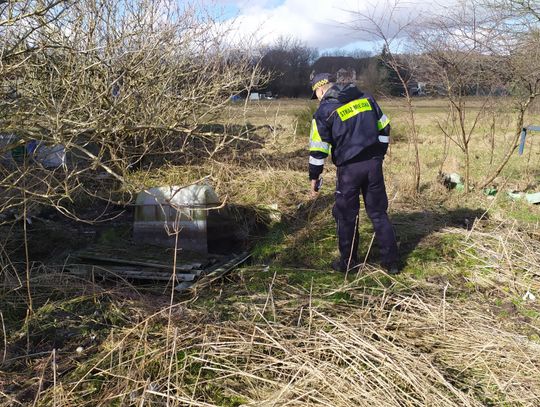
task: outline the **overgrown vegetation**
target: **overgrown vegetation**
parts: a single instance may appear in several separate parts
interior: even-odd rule
[[[193,405],[197,406],[324,405],[346,406],[357,405],[493,405],[532,406],[538,403],[540,367],[535,358],[540,344],[540,309],[534,297],[540,293],[538,278],[540,245],[539,208],[505,198],[503,189],[495,198],[446,190],[437,180],[440,146],[423,141],[420,145],[426,153],[421,201],[410,201],[405,142],[394,143],[386,164],[391,210],[406,267],[401,275],[390,279],[377,265],[377,247],[370,247],[372,231],[364,216],[361,221],[361,255],[366,264],[359,272],[348,276],[330,272],[329,262],[337,253],[334,221],[331,216],[333,170],[328,167],[322,197],[309,201],[305,166],[280,160],[278,152],[291,155],[291,161],[306,160],[304,145],[308,134],[293,134],[304,101],[254,107],[249,120],[256,126],[270,119],[279,108],[282,126],[275,137],[273,131],[261,128],[259,132],[267,142],[248,153],[260,160],[245,160],[240,155],[226,164],[163,167],[154,173],[142,171],[131,175],[147,186],[171,182],[187,184],[206,175],[232,203],[248,205],[273,214],[268,233],[256,243],[253,261],[210,285],[204,283],[170,302],[167,287],[128,286],[125,282],[84,282],[56,274],[48,267],[32,271],[31,284],[35,313],[28,317],[26,298],[14,271],[6,271],[1,305],[7,349],[2,364],[4,383],[0,390],[8,403],[48,405]],[[385,101],[382,107],[399,123],[398,101]],[[439,111],[431,105],[419,116],[421,125]],[[524,168],[526,161],[516,156],[509,168]],[[533,143],[533,157],[540,153]],[[517,182],[509,177],[505,186]]]
[[[449,116],[446,100],[432,98],[382,99],[380,104],[392,121],[392,144],[384,165],[392,219],[405,267],[401,274],[392,278],[381,270],[372,228],[363,212],[360,216],[360,269],[348,275],[330,272],[330,262],[337,254],[337,240],[332,216],[334,167],[326,165],[322,192],[316,200],[309,199],[306,146],[314,104],[306,100],[277,100],[239,104],[225,101],[230,96],[213,87],[199,117],[188,105],[210,82],[200,81],[193,93],[181,94],[183,103],[140,107],[133,95],[120,93],[126,112],[100,103],[69,106],[74,115],[99,112],[107,118],[92,148],[103,142],[94,161],[66,167],[71,173],[48,170],[21,156],[15,167],[0,164],[8,176],[0,190],[2,222],[0,240],[0,404],[8,406],[336,406],[536,406],[540,404],[540,207],[508,196],[507,191],[539,192],[540,152],[536,134],[527,140],[524,157],[513,154],[517,127],[536,120],[533,100],[516,111],[503,109],[519,99],[503,94],[486,110],[485,98],[459,94],[458,106],[468,113]],[[107,245],[130,234],[131,209],[120,204],[144,188],[165,185],[189,185],[203,180],[213,186],[224,202],[243,209],[249,223],[265,226],[251,234],[252,260],[219,279],[201,279],[188,292],[176,293],[171,284],[77,276],[67,271],[74,251],[95,240]],[[123,127],[142,116],[153,124],[176,117],[194,126],[180,130],[190,141],[173,154],[147,149],[135,166],[120,153],[133,150],[129,141],[154,135],[154,129],[134,134],[108,128],[118,116]],[[43,34],[62,37],[58,25],[64,15],[76,15],[94,2],[26,2],[30,5],[50,7],[30,15],[29,31],[41,30],[51,18],[55,30]],[[76,62],[66,83],[52,71],[55,86],[67,86],[80,103],[89,87],[77,87],[77,72],[90,70],[102,88],[102,102],[112,98],[104,62],[82,66],[96,56],[91,53]],[[1,79],[12,80],[5,70],[9,61],[22,55],[56,69],[70,62],[53,58],[48,48],[19,48],[21,55],[9,47],[2,51]],[[76,143],[87,138],[85,121],[55,125],[42,141]],[[34,91],[47,93],[45,116],[33,109],[28,119],[39,121],[63,117],[56,91],[39,85]],[[151,57],[129,73],[169,73],[171,80],[180,80],[184,71],[150,63],[160,50],[144,40]],[[449,189],[441,183],[440,173],[471,173],[470,193]],[[251,60],[238,71],[217,70],[233,85],[255,85]],[[459,159],[465,145],[447,141],[455,119],[471,134],[466,137],[468,161]],[[25,109],[6,98],[0,108],[17,114],[0,118],[3,127],[10,127]],[[44,203],[60,205],[62,214],[80,213],[99,223],[76,222],[43,207]],[[522,2],[509,0],[513,11],[536,23],[537,13]],[[165,141],[179,129],[170,128],[151,142]],[[406,123],[412,112],[415,118],[415,142]],[[0,3],[3,12],[23,2]],[[120,177],[100,177],[107,167]],[[185,22],[199,21],[197,13],[185,15]],[[3,19],[0,27],[13,27],[17,21]],[[150,81],[150,94],[161,89],[159,83]],[[488,192],[476,181],[490,179]],[[142,29],[152,23],[139,15]],[[27,72],[38,72],[42,65],[33,65]],[[18,134],[26,142],[34,134]],[[205,65],[199,73],[215,72]],[[53,189],[38,189],[46,181]],[[83,25],[81,34],[93,31]],[[154,107],[166,116],[152,114]]]

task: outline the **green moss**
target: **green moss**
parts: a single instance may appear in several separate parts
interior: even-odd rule
[[[534,306],[521,298],[516,298],[511,301],[516,307],[517,311],[523,316],[531,319],[536,321],[540,321],[540,311],[534,308]]]
[[[408,259],[411,262],[415,262],[421,264],[432,262],[436,262],[440,260],[441,256],[441,250],[438,248],[430,246],[426,246],[424,247],[419,247],[414,250],[411,254]]]
[[[540,215],[536,211],[532,209],[530,204],[523,204],[518,206],[518,208],[512,210],[506,213],[508,216],[519,221],[533,224],[537,224],[540,220]]]
[[[488,276],[493,271],[487,268],[473,248],[466,244],[464,235],[453,233],[443,233],[439,232],[420,243],[410,254],[406,260],[406,265],[402,274],[415,284],[426,281],[437,286],[442,286],[449,283],[448,296],[467,300],[470,294],[479,290],[479,284],[474,276],[480,274]]]
[[[344,292],[336,292],[328,297],[329,300],[336,303],[347,303],[351,301],[352,299],[350,293]]]
[[[288,283],[295,286],[300,286],[308,290],[313,286],[316,291],[318,291],[324,288],[336,287],[343,282],[343,274],[331,272],[329,269],[323,271],[301,270],[294,271],[292,270],[282,271],[282,273],[286,275]]]
[[[275,223],[270,229],[267,235],[266,235],[257,243],[252,252],[252,256],[255,261],[265,261],[274,258],[283,251],[286,247],[284,240],[287,233],[287,228],[285,224],[281,223]]]
[[[222,407],[236,407],[240,406],[249,402],[249,400],[243,397],[235,395],[231,396],[224,395],[220,395],[218,394],[215,398],[214,400],[216,404]]]

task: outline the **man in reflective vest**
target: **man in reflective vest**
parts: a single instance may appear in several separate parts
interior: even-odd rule
[[[360,262],[357,255],[359,235],[358,231],[359,195],[362,194],[367,214],[373,225],[381,256],[381,265],[390,274],[399,274],[398,251],[394,231],[387,214],[388,202],[383,175],[382,164],[390,139],[390,130],[389,119],[384,115],[372,96],[362,92],[353,84],[336,84],[333,75],[326,73],[321,73],[314,76],[311,81],[313,97],[319,99],[320,104],[313,117],[310,140],[309,176],[312,196],[317,196],[325,159],[330,153],[337,168],[337,179],[333,214],[337,224],[337,232],[340,257],[332,263],[332,269],[343,272],[359,267]]]

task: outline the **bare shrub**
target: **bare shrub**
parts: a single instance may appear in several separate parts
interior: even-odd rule
[[[414,149],[414,176],[415,182],[414,193],[418,194],[420,189],[421,173],[421,168],[419,148],[419,133],[415,115],[411,90],[411,85],[416,69],[415,59],[403,53],[405,45],[402,40],[417,22],[417,16],[411,15],[404,20],[400,18],[400,14],[402,2],[398,0],[389,0],[381,4],[372,5],[365,11],[350,10],[353,20],[349,27],[383,43],[383,51],[381,55],[381,60],[387,67],[398,82],[390,85],[398,86],[406,100],[407,116],[408,138]]]
[[[488,4],[473,0],[460,2],[457,7],[447,7],[438,15],[426,20],[422,26],[417,28],[413,36],[416,44],[421,52],[418,76],[430,85],[433,92],[444,95],[449,103],[449,119],[439,124],[440,131],[463,152],[465,175],[465,190],[469,191],[473,184],[482,189],[490,184],[501,172],[518,146],[519,136],[523,127],[527,111],[540,92],[540,83],[538,51],[538,25],[531,22],[525,6],[519,13],[515,8],[503,10],[492,3]],[[488,120],[494,129],[494,116],[489,117],[489,112],[496,112],[500,115],[510,114],[514,116],[513,137],[504,145],[495,147],[492,135],[490,159],[491,170],[485,178],[472,181],[470,172],[471,154],[471,141],[481,124]],[[469,96],[481,97],[482,102],[479,108],[468,103]],[[502,151],[502,159],[496,164],[493,159],[494,149]]]
[[[2,42],[0,80],[5,91],[0,102],[0,132],[14,136],[1,147],[3,155],[18,147],[26,147],[17,160],[2,165],[0,214],[8,209],[18,212],[25,201],[53,206],[67,214],[71,213],[71,203],[79,195],[97,196],[108,200],[123,199],[117,192],[125,188],[125,174],[150,155],[172,156],[177,154],[212,155],[239,134],[221,133],[203,126],[217,119],[231,96],[257,84],[259,72],[257,63],[252,60],[249,43],[242,48],[232,46],[227,40],[227,28],[194,7],[174,5],[167,1],[134,0],[66,1],[47,2],[27,0],[0,5],[0,26],[7,41]],[[55,146],[62,146],[66,153],[65,160],[51,166],[38,156],[40,151],[49,152]],[[97,176],[114,180],[103,189],[95,183]],[[34,153],[29,153],[29,145],[38,146]]]

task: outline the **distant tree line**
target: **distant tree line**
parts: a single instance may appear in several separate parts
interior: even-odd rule
[[[316,49],[310,47],[298,40],[287,38],[280,38],[276,43],[263,49],[260,66],[270,77],[265,87],[259,90],[280,97],[307,97],[311,95],[309,83],[311,73],[329,72],[335,74],[340,70],[354,71],[356,76],[356,83],[364,90],[374,94],[382,94],[392,96],[399,96],[403,94],[403,88],[394,71],[385,64],[386,49],[375,55],[368,51],[357,50],[348,52],[341,50],[330,52],[321,53]],[[402,69],[403,76],[408,77],[412,75],[404,64]]]
[[[467,47],[463,45],[450,43],[454,35],[448,27],[441,26],[443,22],[439,20],[426,22],[424,28],[409,33],[412,44],[410,51],[391,52],[386,43],[378,54],[361,50],[350,51],[338,50],[322,53],[298,40],[289,38],[281,38],[272,45],[261,49],[260,68],[271,77],[262,89],[258,89],[279,97],[307,97],[311,95],[309,83],[310,74],[324,72],[336,73],[341,69],[355,72],[357,85],[364,90],[377,95],[394,96],[405,96],[405,87],[412,96],[446,96],[448,92],[456,89],[456,84],[449,89],[448,80],[459,77],[459,93],[464,96],[506,96],[513,95],[517,89],[514,82],[509,79],[510,73],[506,70],[516,59],[516,52],[497,52],[500,45],[494,42],[493,49],[477,46]],[[535,33],[520,32],[515,35],[522,40],[534,37]],[[467,37],[473,29],[467,26],[468,22],[462,22],[463,36]],[[530,50],[532,60],[536,54],[536,44]],[[532,10],[526,17],[535,16]],[[517,0],[510,3],[520,4]],[[467,38],[459,38],[461,42]]]
[[[276,43],[263,49],[260,65],[263,71],[270,75],[270,79],[262,91],[266,91],[277,97],[307,97],[311,95],[309,80],[311,73],[326,72],[336,73],[341,69],[354,70],[359,84],[368,91],[378,93],[387,92],[389,88],[386,83],[388,79],[388,71],[378,56],[366,51],[358,51],[346,52],[338,50],[321,54],[317,49],[310,47],[298,40],[287,38],[280,38]]]
[[[392,56],[397,62],[396,70],[387,65],[389,55],[385,47],[378,55],[371,55],[367,52],[351,56],[339,51],[320,55],[318,51],[297,41],[281,41],[266,49],[260,63],[261,68],[270,75],[270,80],[260,91],[268,92],[275,96],[296,98],[311,96],[309,81],[311,73],[327,72],[336,73],[341,69],[354,70],[357,84],[361,89],[377,95],[394,96],[404,96],[404,85],[398,77],[404,78],[410,93],[414,96],[445,96],[447,91],[444,79],[440,74],[454,70],[454,75],[458,73],[451,65],[465,56],[469,62],[463,72],[460,90],[464,96],[510,95],[513,90],[488,79],[493,77],[495,67],[506,65],[508,56],[495,57],[481,53],[474,55],[469,53],[461,55],[459,51],[444,54],[429,50],[421,54],[396,54]]]

